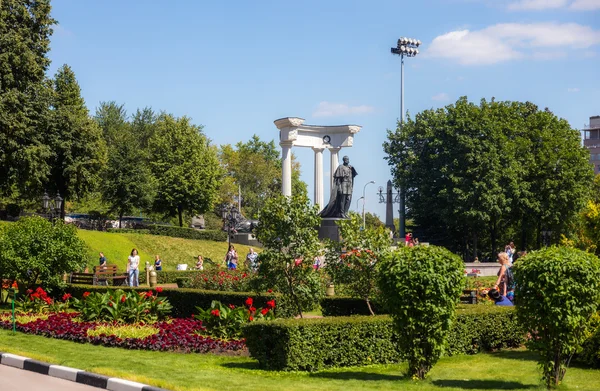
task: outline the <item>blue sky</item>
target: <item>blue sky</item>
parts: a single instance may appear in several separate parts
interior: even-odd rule
[[[405,108],[411,113],[448,104],[465,94],[471,100],[489,99],[530,101],[550,109],[579,129],[588,122],[589,115],[600,115],[600,0],[457,0],[383,1],[189,1],[107,0],[103,1],[53,0],[53,16],[59,23],[52,38],[50,75],[65,62],[74,69],[91,113],[102,100],[123,103],[129,112],[147,106],[180,116],[187,115],[203,127],[215,144],[234,143],[257,134],[264,140],[279,139],[273,120],[287,116],[305,118],[307,124],[323,125],[356,124],[363,126],[352,148],[342,150],[358,171],[353,198],[359,200],[365,183],[374,180],[377,184],[368,186],[366,209],[384,218],[385,206],[377,203],[376,188],[391,178],[381,145],[386,140],[386,129],[393,129],[400,114],[400,58],[389,53],[401,35],[422,40],[421,54],[405,61]],[[313,151],[298,148],[293,151],[299,157],[311,197],[313,193]]]

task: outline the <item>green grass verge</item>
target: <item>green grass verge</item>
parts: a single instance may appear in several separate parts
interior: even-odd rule
[[[457,356],[441,359],[431,372],[427,380],[416,382],[403,377],[407,367],[403,364],[348,368],[310,373],[293,372],[289,373],[261,371],[252,358],[209,354],[186,354],[128,350],[82,344],[17,333],[13,336],[10,331],[0,330],[0,351],[17,354],[52,363],[74,367],[110,376],[115,376],[177,391],[217,390],[254,391],[258,389],[291,391],[316,390],[342,391],[399,390],[419,391],[498,390],[543,390],[534,356],[526,351],[508,351],[470,356]],[[600,387],[600,371],[570,367],[560,390],[597,391]]]
[[[200,254],[205,258],[209,258],[216,262],[222,262],[227,250],[227,242],[220,242],[177,238],[147,234],[125,233],[112,233],[96,231],[78,230],[78,236],[87,244],[89,265],[96,265],[98,261],[98,253],[102,250],[110,264],[115,264],[124,271],[127,262],[127,258],[133,248],[137,248],[143,265],[147,261],[153,264],[155,255],[160,255],[163,262],[163,270],[176,270],[177,264],[188,264],[188,268],[192,268],[196,262],[196,258]],[[241,260],[248,251],[248,246],[235,245]]]

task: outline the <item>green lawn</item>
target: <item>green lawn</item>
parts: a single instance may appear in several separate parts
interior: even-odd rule
[[[204,258],[209,258],[216,262],[222,261],[227,251],[227,243],[201,240],[195,240],[145,234],[125,233],[112,233],[96,231],[79,230],[78,235],[86,244],[88,248],[88,257],[92,266],[98,263],[98,252],[103,251],[109,263],[117,265],[124,270],[127,262],[127,258],[133,248],[137,248],[143,265],[147,261],[153,264],[155,254],[160,255],[163,262],[163,269],[168,270],[175,270],[177,264],[186,263],[189,268],[195,266],[197,255],[201,254]],[[240,257],[242,260],[248,250],[247,246],[235,245]]]
[[[228,356],[208,354],[188,354],[136,351],[74,343],[18,333],[14,337],[10,331],[0,330],[0,351],[13,353],[56,364],[70,366],[110,376],[117,376],[173,390],[233,390],[237,391],[274,390],[300,391],[305,390],[352,391],[387,390],[442,391],[465,390],[543,390],[539,381],[540,376],[533,355],[526,351],[507,351],[490,354],[444,358],[434,368],[425,382],[417,382],[403,378],[405,365],[380,365],[324,371],[310,374],[301,372],[272,372],[259,370],[255,361],[246,357]],[[570,367],[561,390],[583,390],[596,391],[600,389],[600,371]]]

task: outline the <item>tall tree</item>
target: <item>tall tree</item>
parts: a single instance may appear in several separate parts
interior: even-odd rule
[[[73,71],[67,64],[58,70],[54,80],[54,92],[52,102],[53,109],[50,130],[47,134],[47,145],[52,149],[52,155],[50,161],[50,176],[45,188],[53,192],[60,192],[64,199],[61,212],[64,217],[65,202],[76,197],[81,197],[94,188],[99,181],[101,172],[106,162],[106,145],[99,127],[90,117]]]
[[[0,179],[0,192],[7,195],[19,190],[23,195],[37,194],[49,171],[47,161],[51,152],[49,146],[44,143],[43,132],[48,126],[48,112],[50,96],[50,86],[45,75],[51,60],[47,59],[52,31],[51,26],[56,22],[50,15],[50,0],[2,0],[0,4]]]
[[[131,125],[133,133],[139,141],[139,146],[142,150],[147,151],[148,149],[148,143],[154,132],[154,128],[157,117],[153,110],[149,106],[142,109],[138,109],[133,115],[131,121]]]
[[[500,240],[512,239],[510,233],[531,229],[539,235],[542,229],[554,229],[556,237],[566,229],[566,224],[582,206],[591,181],[589,164],[576,132],[565,122],[547,111],[541,111],[532,103],[484,101],[476,106],[463,97],[454,104],[438,110],[427,110],[410,119],[394,132],[390,132],[384,146],[397,186],[402,185],[407,189],[407,205],[415,222],[427,232],[429,241],[443,244],[455,251],[471,250],[477,255],[478,241],[486,239],[490,255],[499,249]],[[521,240],[521,249],[526,245],[526,240]]]
[[[223,202],[227,202],[233,195],[237,195],[238,185],[241,189],[242,197],[242,210],[248,218],[256,218],[268,198],[281,193],[281,161],[278,150],[274,141],[266,142],[261,140],[257,135],[253,135],[249,141],[236,143],[235,148],[230,145],[222,145],[219,152],[219,157],[227,178],[223,183],[221,198]],[[293,161],[292,172],[292,180],[293,194],[307,196],[307,186],[300,178],[300,165],[297,161]],[[231,190],[234,194],[228,194]]]
[[[113,144],[109,147],[108,164],[104,174],[104,181],[101,189],[102,199],[109,204],[112,211],[117,213],[119,220],[119,228],[121,228],[121,222],[124,215],[132,213],[136,209],[150,209],[155,194],[156,182],[141,150],[140,140],[134,133],[131,127],[127,126],[113,138]]]
[[[102,130],[107,145],[111,146],[118,140],[119,134],[125,132],[125,128],[129,126],[127,117],[127,113],[123,104],[120,105],[113,101],[101,102],[99,107],[96,110],[95,119]]]
[[[172,216],[179,216],[179,225],[183,227],[183,213],[203,213],[211,209],[216,201],[222,175],[218,160],[216,148],[210,145],[200,126],[193,125],[188,117],[176,118],[169,114],[161,114],[156,122],[154,133],[149,142],[149,149],[152,157],[151,167],[157,179],[157,195],[155,201],[155,208],[160,211]]]

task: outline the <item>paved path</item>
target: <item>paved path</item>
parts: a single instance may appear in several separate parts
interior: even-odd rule
[[[11,367],[4,365],[0,365],[0,389],[3,391],[97,391],[100,389],[97,388],[53,377]]]

